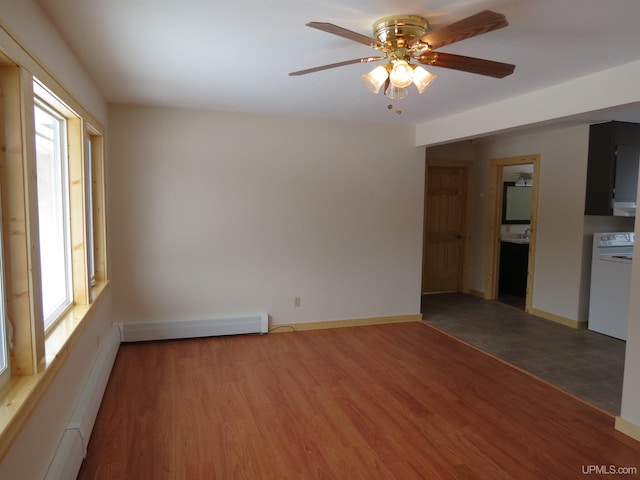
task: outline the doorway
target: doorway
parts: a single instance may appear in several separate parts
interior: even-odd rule
[[[427,161],[425,179],[424,222],[423,244],[422,293],[455,292],[463,291],[465,283],[464,272],[466,252],[467,197],[468,173],[472,163],[461,161]]]
[[[494,159],[491,163],[491,197],[492,213],[489,231],[488,274],[488,287],[487,298],[504,302],[527,312],[531,311],[533,295],[535,256],[535,243],[537,227],[537,212],[539,177],[539,155]]]

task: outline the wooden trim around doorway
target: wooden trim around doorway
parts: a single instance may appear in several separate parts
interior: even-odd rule
[[[503,166],[533,164],[533,175],[531,219],[531,234],[530,238],[525,311],[530,313],[532,309],[533,285],[535,262],[535,251],[537,231],[537,214],[540,171],[540,154],[529,154],[529,155],[501,158],[491,160],[489,200],[490,211],[488,233],[488,247],[486,251],[486,262],[487,274],[485,280],[485,298],[492,300],[497,299],[498,287],[498,269],[499,255],[502,200]]]

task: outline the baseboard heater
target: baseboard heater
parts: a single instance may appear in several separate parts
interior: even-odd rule
[[[102,343],[87,380],[73,410],[72,416],[63,433],[44,480],[75,480],[86,455],[88,443],[115,359],[121,341],[127,342],[212,336],[258,333],[268,333],[268,314],[261,314],[252,316],[221,318],[208,320],[114,324]]]
[[[70,420],[63,434],[44,480],[75,480],[86,455],[89,440],[117,353],[121,340],[121,333],[119,327],[114,323],[103,341],[82,391],[76,403]]]
[[[249,316],[229,317],[199,320],[152,322],[126,323],[120,324],[123,342],[129,342],[176,339],[244,334],[261,333],[268,333],[268,314],[258,314]]]

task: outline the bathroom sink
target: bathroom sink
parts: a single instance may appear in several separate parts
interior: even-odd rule
[[[504,242],[514,243],[519,244],[529,244],[530,240],[529,237],[524,237],[520,234],[514,234],[509,233],[505,234],[501,234],[500,240]]]

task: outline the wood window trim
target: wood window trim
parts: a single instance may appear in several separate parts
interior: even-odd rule
[[[14,347],[11,356],[12,376],[33,375],[44,366],[44,330],[35,324],[35,319],[42,318],[42,303],[33,299],[41,297],[40,283],[35,280],[41,276],[39,266],[37,238],[31,233],[38,231],[37,216],[32,213],[37,208],[36,183],[35,142],[25,141],[35,136],[33,108],[33,77],[22,68],[1,68],[0,79],[3,83],[5,96],[4,112],[5,118],[6,151],[0,180],[2,184],[3,206],[6,212],[4,227],[6,278],[7,314],[13,326]]]
[[[3,100],[0,104],[1,114],[8,115],[12,128],[6,129],[4,151],[0,151],[0,178],[3,182],[2,197],[12,201],[3,202],[7,219],[2,226],[5,233],[5,258],[11,262],[11,271],[7,273],[7,296],[12,308],[8,313],[14,327],[14,351],[18,355],[11,358],[12,377],[0,391],[0,462],[6,454],[55,378],[87,326],[98,310],[109,289],[107,274],[106,210],[104,151],[104,128],[37,59],[29,52],[0,24],[0,79],[3,83]],[[35,144],[28,140],[34,136],[33,112],[34,75],[41,81],[44,87],[60,99],[61,104],[68,105],[76,118],[73,135],[82,140],[85,133],[91,137],[94,148],[92,185],[94,198],[94,254],[96,265],[96,283],[91,285],[87,275],[86,287],[79,293],[74,291],[75,304],[46,336],[42,327],[38,328],[36,319],[43,317],[34,298],[40,297],[38,263],[34,259],[38,252],[37,233],[37,216],[29,215],[37,204],[35,181]],[[81,252],[73,260],[79,262],[73,273],[88,271],[82,229],[76,228],[76,234],[72,233],[73,241],[79,241]],[[83,191],[72,200],[77,208],[86,209]],[[71,181],[83,178],[82,168],[70,171]],[[18,187],[11,189],[4,187],[9,183]]]

